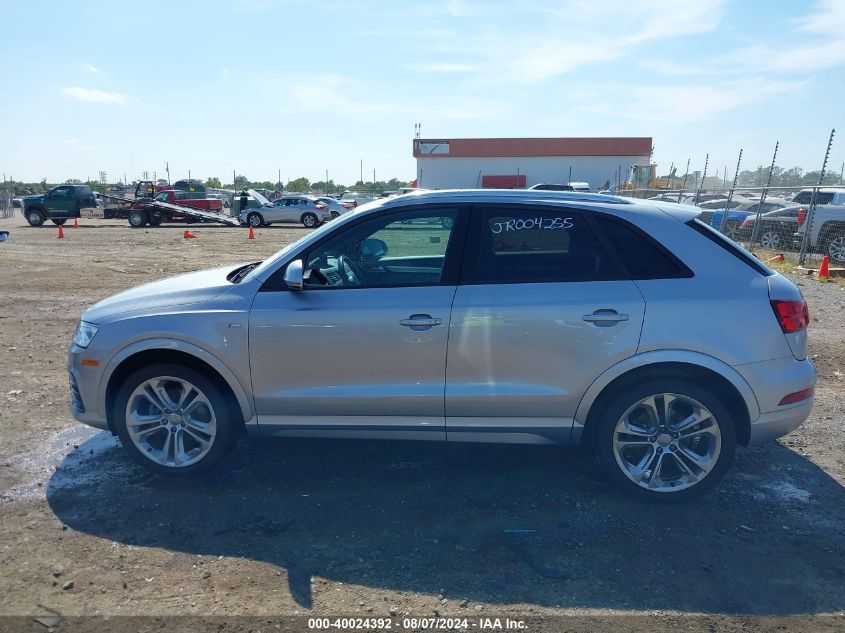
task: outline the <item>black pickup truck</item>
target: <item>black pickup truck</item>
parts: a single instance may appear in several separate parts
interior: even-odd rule
[[[95,196],[88,185],[72,185],[68,184],[55,187],[43,194],[23,197],[21,205],[22,213],[31,226],[40,226],[48,219],[57,225],[62,225],[70,218],[81,218],[80,210],[84,208],[93,208],[97,206]]]

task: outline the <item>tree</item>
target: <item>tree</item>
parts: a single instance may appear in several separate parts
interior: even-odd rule
[[[233,185],[235,189],[245,189],[250,187],[250,181],[245,176],[241,175],[236,175],[234,181]]]
[[[301,177],[294,180],[289,181],[286,187],[286,191],[301,192],[305,192],[309,191],[311,186],[309,178]]]
[[[77,185],[82,184],[82,181],[78,179],[72,178],[71,179],[67,179],[64,184],[72,184]]]
[[[222,188],[222,184],[219,178],[215,177],[210,177],[205,181],[205,186],[209,188],[215,188],[219,189]]]

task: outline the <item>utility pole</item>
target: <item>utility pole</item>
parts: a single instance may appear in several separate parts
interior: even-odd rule
[[[167,177],[168,187],[170,184],[170,176],[169,163],[170,162],[166,161],[166,167]]]
[[[363,186],[363,161],[361,158],[360,163],[360,181]]]
[[[329,194],[329,178],[328,169],[326,169],[325,172],[325,178],[326,194]]]

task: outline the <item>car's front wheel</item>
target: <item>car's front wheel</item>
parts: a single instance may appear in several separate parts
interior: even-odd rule
[[[261,214],[255,212],[251,212],[247,217],[247,222],[251,227],[256,228],[260,227],[264,225],[264,220]]]
[[[44,217],[42,213],[36,210],[32,210],[27,212],[27,220],[30,225],[34,227],[38,227],[42,225],[44,221]]]
[[[128,216],[128,221],[130,225],[134,228],[141,228],[146,225],[148,221],[148,217],[145,211],[136,210],[130,212]]]
[[[123,445],[135,461],[157,474],[176,477],[188,477],[200,474],[219,464],[236,442],[238,426],[234,407],[223,392],[205,375],[191,368],[176,364],[154,364],[136,371],[125,380],[116,397],[113,412],[114,427]]]
[[[727,408],[713,392],[691,380],[677,379],[657,379],[629,387],[607,399],[595,420],[594,447],[604,472],[617,486],[629,493],[644,499],[662,501],[686,499],[707,492],[719,482],[733,461],[736,442],[734,422]]]

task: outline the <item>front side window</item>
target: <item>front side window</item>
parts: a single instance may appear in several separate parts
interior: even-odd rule
[[[305,285],[306,289],[365,287],[382,287],[436,285],[443,282],[447,250],[451,241],[458,214],[457,208],[440,208],[436,210],[394,213],[355,224],[329,239],[305,256]]]
[[[504,208],[481,209],[480,225],[475,241],[478,246],[469,248],[476,253],[468,253],[468,275],[470,283],[525,283],[579,281],[619,278],[619,273],[584,216],[564,208]]]

